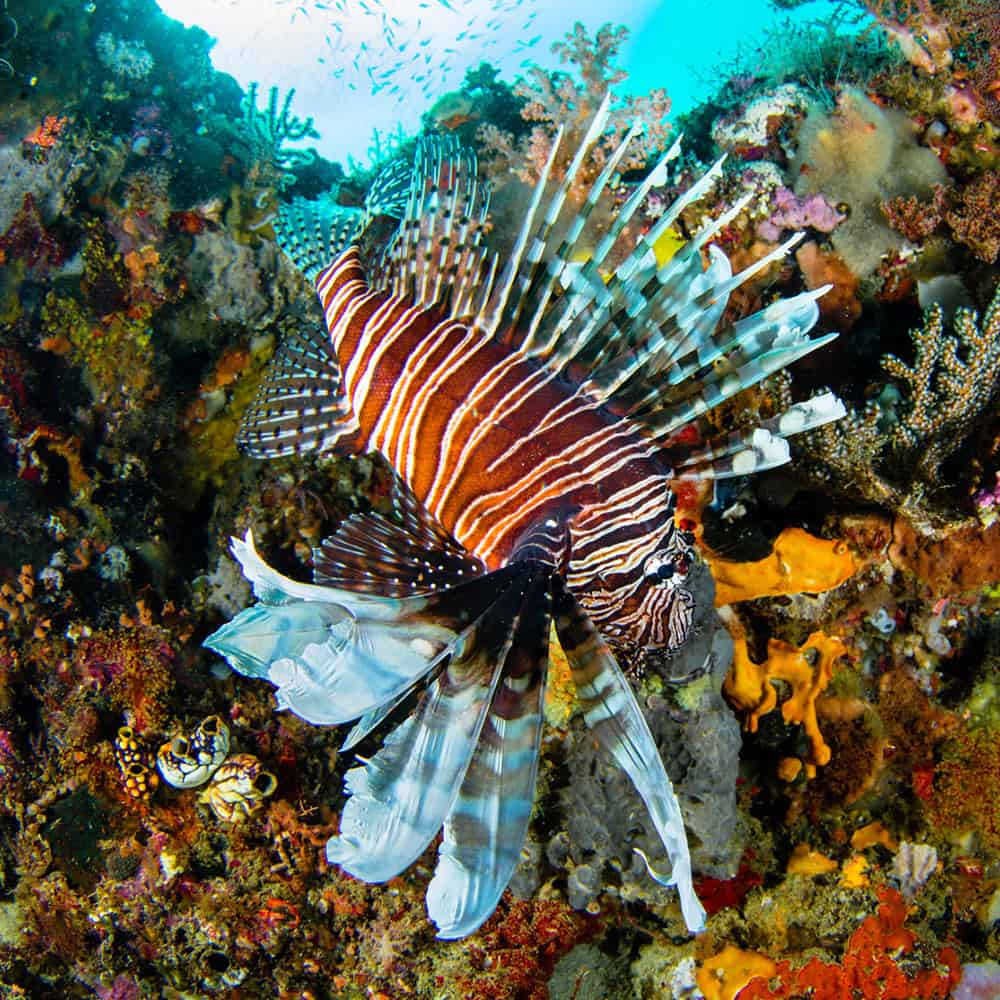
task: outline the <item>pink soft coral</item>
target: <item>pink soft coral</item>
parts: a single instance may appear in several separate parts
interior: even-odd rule
[[[520,113],[526,121],[537,123],[528,137],[515,147],[512,136],[492,126],[484,126],[479,132],[479,140],[494,159],[493,174],[511,172],[527,183],[535,183],[549,156],[556,131],[562,125],[566,132],[552,173],[557,179],[563,177],[571,157],[592,117],[610,88],[626,78],[626,72],[614,64],[620,48],[628,36],[627,27],[604,25],[593,38],[589,37],[579,21],[563,42],[554,43],[552,49],[564,63],[576,68],[577,74],[563,71],[548,72],[537,66],[529,67],[527,78],[518,82],[513,91],[527,102]],[[623,171],[643,168],[651,157],[665,149],[669,128],[665,120],[671,104],[666,92],[658,88],[645,97],[629,97],[612,109],[607,129],[582,166],[570,197],[579,198],[589,187],[635,120],[643,122],[643,133],[631,145],[619,168]]]

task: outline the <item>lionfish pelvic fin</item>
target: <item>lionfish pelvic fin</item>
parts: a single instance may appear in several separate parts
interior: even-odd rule
[[[378,753],[346,774],[347,802],[342,813],[340,833],[327,844],[328,858],[368,882],[386,882],[414,862],[444,826],[438,868],[428,893],[428,910],[442,937],[455,938],[472,932],[491,914],[517,863],[531,811],[538,763],[550,624],[552,569],[534,561],[523,561],[431,594],[403,599],[291,581],[262,562],[249,535],[232,547],[260,601],[209,637],[205,643],[245,675],[267,678],[278,687],[277,704],[316,724],[335,724],[361,718],[348,740],[353,743],[367,735],[409,694],[421,695],[412,714],[387,734]]]

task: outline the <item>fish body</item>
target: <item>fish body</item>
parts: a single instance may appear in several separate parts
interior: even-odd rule
[[[609,275],[600,270],[650,188],[648,179],[625,204],[587,261],[577,260],[588,217],[639,127],[631,129],[556,243],[554,231],[584,156],[608,125],[606,99],[557,190],[546,202],[546,185],[562,136],[558,135],[510,256],[502,266],[484,243],[490,194],[478,181],[475,157],[450,140],[422,140],[409,176],[397,165],[376,181],[363,212],[299,200],[285,210],[276,229],[283,249],[317,286],[327,330],[304,331],[286,340],[239,436],[244,449],[262,458],[335,448],[381,452],[395,470],[394,516],[355,515],[315,551],[312,585],[282,577],[260,558],[249,535],[232,546],[259,601],[205,640],[240,672],[272,681],[278,704],[319,725],[356,721],[346,747],[377,731],[400,705],[416,700],[411,714],[388,733],[376,755],[348,772],[340,832],[327,846],[328,858],[361,879],[385,882],[413,863],[443,827],[438,865],[427,894],[428,912],[446,939],[470,934],[489,916],[514,871],[527,832],[539,756],[550,637],[554,630],[570,665],[584,722],[635,783],[672,867],[664,882],[676,885],[688,929],[700,930],[705,916],[694,890],[681,812],[651,734],[613,650],[669,656],[688,636],[695,602],[686,584],[696,558],[690,535],[675,523],[670,479],[739,475],[788,461],[787,435],[839,417],[844,408],[830,395],[799,404],[748,433],[682,445],[702,413],[830,339],[809,339],[821,290],[778,302],[731,326],[716,329],[730,290],[787,250],[794,240],[739,276],[709,241],[743,206],[738,204],[658,268],[653,244],[711,184],[719,164],[672,207]],[[402,219],[386,251],[365,257],[358,242],[370,219],[382,214]]]

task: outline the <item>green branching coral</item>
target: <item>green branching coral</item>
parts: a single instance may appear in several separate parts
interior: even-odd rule
[[[917,525],[930,528],[942,519],[929,502],[930,491],[941,486],[940,466],[959,449],[1000,388],[1000,288],[980,323],[975,310],[958,309],[951,334],[946,332],[943,311],[937,303],[925,311],[923,325],[909,332],[915,349],[912,365],[890,354],[882,359],[883,368],[897,383],[861,411],[851,410],[845,418],[808,434],[805,443],[806,472],[826,484],[858,491],[867,499],[906,512]]]
[[[308,138],[319,138],[319,132],[314,128],[312,116],[303,121],[289,111],[295,92],[294,88],[289,90],[279,108],[279,92],[277,86],[270,89],[267,109],[263,113],[257,106],[258,83],[252,82],[241,105],[243,113],[243,129],[254,161],[270,165],[279,173],[278,184],[281,189],[295,183],[294,169],[313,162],[317,156],[315,149],[301,150],[284,148],[287,142],[296,142]]]

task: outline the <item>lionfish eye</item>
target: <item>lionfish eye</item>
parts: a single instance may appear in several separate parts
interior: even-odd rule
[[[675,564],[672,562],[666,562],[659,566],[654,575],[660,580],[664,581],[670,579],[675,574]]]

